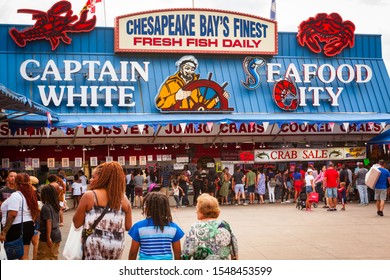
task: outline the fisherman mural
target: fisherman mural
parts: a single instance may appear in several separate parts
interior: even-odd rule
[[[167,78],[165,82],[161,86],[158,94],[155,99],[156,105],[162,112],[166,112],[173,111],[177,112],[184,111],[197,111],[220,112],[232,111],[234,108],[228,108],[228,99],[230,98],[230,94],[225,89],[228,83],[225,83],[221,86],[217,83],[211,80],[211,73],[209,73],[208,79],[200,79],[200,74],[195,74],[198,64],[197,58],[191,55],[187,55],[180,58],[175,64],[177,68],[177,72],[173,75]]]

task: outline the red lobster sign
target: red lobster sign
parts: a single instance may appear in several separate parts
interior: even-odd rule
[[[53,50],[55,50],[59,44],[60,40],[67,44],[70,44],[72,40],[67,33],[72,33],[89,32],[95,27],[96,21],[96,16],[93,16],[91,19],[87,20],[88,10],[83,10],[80,15],[79,19],[77,15],[73,15],[72,6],[70,2],[66,1],[59,1],[52,6],[47,12],[29,9],[19,9],[17,13],[28,13],[32,14],[32,19],[37,21],[34,26],[23,31],[19,31],[14,28],[10,29],[9,34],[18,46],[23,47],[25,46],[27,41],[42,39],[49,40]]]
[[[327,13],[319,13],[314,17],[310,17],[308,20],[304,21],[300,24],[297,36],[298,42],[302,47],[306,44],[310,50],[316,53],[320,53],[322,51],[320,43],[324,43],[323,50],[324,54],[328,56],[334,56],[340,53],[345,48],[349,46],[351,49],[354,45],[354,37],[355,25],[350,21],[343,21],[341,16],[337,13],[325,14]]]

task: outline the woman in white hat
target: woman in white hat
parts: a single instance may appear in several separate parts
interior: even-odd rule
[[[306,173],[305,179],[306,193],[306,211],[311,211],[311,203],[309,199],[309,195],[311,192],[315,192],[314,180],[313,171],[311,168],[309,168]]]

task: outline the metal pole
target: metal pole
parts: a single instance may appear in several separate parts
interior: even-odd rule
[[[106,16],[106,9],[105,0],[102,0],[103,2],[104,15],[104,19],[105,27],[107,27]]]

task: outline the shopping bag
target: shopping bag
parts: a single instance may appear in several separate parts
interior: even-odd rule
[[[6,260],[8,259],[6,253],[4,245],[4,242],[0,242],[0,260]]]
[[[82,233],[83,227],[77,228],[78,229],[75,228],[73,223],[72,223],[63,251],[63,256],[68,260],[81,260],[82,258],[83,253],[82,242]]]
[[[9,242],[6,242],[5,241],[4,246],[6,253],[8,261],[9,260],[13,260],[20,259],[24,254],[24,250],[23,237],[22,235],[17,239]]]
[[[311,192],[309,195],[309,202],[312,203],[318,203],[319,201],[319,194],[316,192]]]

